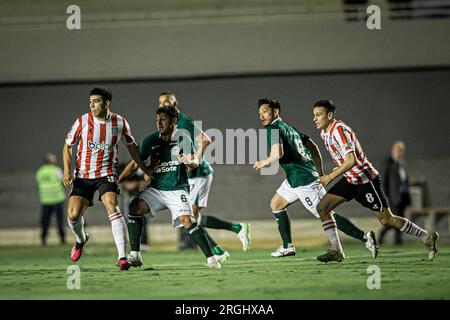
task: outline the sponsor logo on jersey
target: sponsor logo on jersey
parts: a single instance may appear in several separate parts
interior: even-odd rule
[[[176,171],[179,164],[179,162],[177,161],[168,161],[166,162],[162,162],[159,166],[155,171],[156,173],[160,173],[171,172]]]
[[[93,150],[102,150],[109,151],[111,149],[111,145],[104,143],[98,142],[94,142],[90,140],[88,142],[88,147]]]

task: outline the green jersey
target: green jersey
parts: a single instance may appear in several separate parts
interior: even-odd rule
[[[159,132],[151,134],[145,138],[140,148],[140,155],[142,160],[148,165],[153,161],[159,160],[160,162],[153,174],[153,178],[151,181],[150,186],[156,189],[165,191],[184,190],[189,191],[189,187],[187,175],[187,167],[178,161],[178,155],[183,152],[185,154],[194,154],[194,149],[192,141],[188,136],[179,134],[176,130],[169,141],[163,141]],[[187,148],[188,150],[183,150]]]
[[[286,174],[289,185],[293,188],[300,186],[304,186],[316,181],[319,177],[310,151],[305,145],[309,138],[290,125],[278,118],[271,123],[267,128],[267,139],[269,150],[275,144],[283,144],[283,157],[278,161]],[[278,135],[276,132],[278,129]]]
[[[188,131],[190,135],[191,139],[194,143],[195,150],[197,150],[199,146],[196,139],[197,135],[201,132],[201,129],[196,125],[193,120],[184,113],[180,112],[179,114],[179,118],[177,122],[177,129],[184,129]],[[210,165],[205,158],[203,154],[200,160],[199,158],[199,165],[200,166],[188,173],[189,178],[195,177],[206,176],[214,172],[213,168]]]
[[[42,205],[52,205],[60,203],[65,200],[65,196],[64,187],[62,182],[63,178],[62,170],[58,167],[52,164],[45,164],[40,167],[37,172],[35,177],[38,185],[40,201]]]

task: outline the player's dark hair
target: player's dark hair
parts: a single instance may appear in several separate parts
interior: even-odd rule
[[[163,106],[165,107],[160,107],[156,110],[156,114],[164,113],[170,117],[171,119],[176,118],[178,119],[179,115],[179,113],[178,109],[174,106]]]
[[[324,100],[320,100],[315,103],[313,108],[318,107],[324,107],[327,111],[327,113],[331,112],[335,113],[335,110],[336,108],[333,101],[328,99],[322,99]]]
[[[277,110],[281,111],[281,106],[279,102],[277,100],[268,98],[267,97],[263,97],[258,100],[258,105],[257,103],[258,109],[261,105],[268,104],[271,109],[279,109]]]
[[[108,100],[111,101],[112,99],[112,93],[110,89],[102,86],[103,87],[97,87],[93,88],[90,92],[90,96],[93,95],[98,95],[102,96],[103,103],[104,102]]]

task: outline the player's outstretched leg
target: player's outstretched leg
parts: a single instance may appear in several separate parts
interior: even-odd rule
[[[213,254],[220,263],[223,263],[230,259],[230,254],[214,241],[214,240],[209,234],[205,228],[203,228],[203,230],[208,241]]]
[[[215,241],[207,231],[205,227],[207,219],[209,219],[205,216],[201,215],[201,212],[204,207],[200,207],[200,206],[194,204],[192,207],[194,216],[197,221],[198,225],[200,225],[202,228],[209,243],[211,249],[217,261],[221,263],[223,263],[230,259],[230,254],[225,250],[216,242]]]
[[[130,241],[130,246],[131,250],[128,256],[128,260],[131,266],[135,267],[139,267],[143,264],[143,260],[140,252],[141,238],[143,231],[143,227],[144,221],[143,217],[146,213],[150,212],[150,208],[144,200],[140,198],[134,198],[130,205],[128,217],[128,233]]]
[[[276,220],[278,225],[278,230],[282,240],[282,245],[275,251],[271,253],[271,257],[280,257],[295,256],[296,250],[292,243],[291,228],[291,224],[289,215],[287,210],[282,210],[278,211],[273,211]]]
[[[412,235],[421,239],[428,251],[428,259],[431,260],[437,255],[437,242],[439,238],[439,234],[436,232],[430,232],[420,227],[408,219],[406,218],[394,215],[389,208],[385,208],[382,212],[375,212],[380,222],[385,225],[398,229],[402,232]]]
[[[216,258],[212,252],[210,245],[207,239],[203,228],[196,223],[197,222],[191,223],[190,220],[190,216],[180,216],[179,218],[183,225],[188,231],[194,241],[200,248],[207,259],[208,267],[217,269],[221,269],[222,267],[220,263]]]
[[[235,223],[221,219],[217,217],[209,215],[201,215],[200,225],[204,228],[210,228],[215,229],[228,230],[233,232],[237,234],[237,238],[242,242],[243,251],[247,251],[250,247],[251,241],[250,228],[250,224],[246,223]]]
[[[108,213],[109,219],[111,224],[111,228],[118,255],[118,265],[120,270],[128,270],[131,266],[127,258],[126,252],[127,244],[127,225],[118,205],[117,193],[114,191],[108,191],[101,195],[101,200],[104,206]]]
[[[128,230],[131,250],[128,256],[128,260],[131,266],[136,267],[140,267],[143,263],[143,261],[140,250],[140,240],[142,235],[143,229],[143,220],[142,216],[138,215],[134,215],[128,214]]]
[[[332,218],[331,214],[332,210],[336,207],[341,203],[345,202],[345,199],[341,197],[327,193],[320,201],[316,209],[320,216],[322,223],[323,228],[330,242],[332,249],[327,251],[328,252],[317,257],[319,261],[327,263],[332,261],[341,262],[345,259],[345,255],[342,248],[339,237],[337,229],[336,221]]]
[[[128,260],[126,256],[127,236],[127,229],[125,220],[122,214],[118,211],[110,215],[109,218],[111,225],[113,236],[116,246],[118,252],[119,268],[121,270],[128,270],[131,265]]]
[[[74,245],[71,251],[71,255],[70,256],[72,261],[74,262],[78,261],[81,257],[83,252],[84,245],[88,242],[89,238],[89,234],[84,232],[84,229],[83,232],[84,236],[83,237],[77,236],[77,240]],[[82,222],[80,221],[68,221],[70,227],[72,230],[72,226],[77,225],[84,225],[84,220],[85,219],[81,218]],[[78,226],[73,227],[78,229]]]
[[[333,216],[336,222],[337,228],[344,233],[350,236],[363,242],[366,248],[370,251],[373,258],[377,258],[379,252],[379,248],[377,244],[375,233],[373,231],[369,231],[365,232],[352,223],[349,219],[334,212]]]
[[[70,229],[75,236],[76,237],[76,241],[72,249],[70,257],[72,261],[76,262],[81,258],[83,251],[84,245],[89,239],[88,235],[84,229],[84,221],[83,214],[89,204],[89,200],[79,196],[70,196],[68,203],[68,224]]]

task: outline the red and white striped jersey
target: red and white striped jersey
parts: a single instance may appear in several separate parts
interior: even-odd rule
[[[325,145],[333,160],[336,166],[340,167],[343,163],[347,154],[351,152],[354,152],[356,160],[356,164],[348,171],[344,175],[348,182],[354,184],[364,184],[375,178],[378,174],[378,172],[368,160],[353,130],[342,121],[336,119],[332,124],[330,130],[326,133],[323,129],[321,132],[321,136],[324,141]]]
[[[100,120],[96,118],[89,112],[79,117],[73,124],[66,138],[66,143],[70,148],[78,142],[77,157],[74,176],[77,178],[88,179],[96,179],[110,175],[116,175],[115,167],[118,163],[118,140],[121,139],[123,143],[127,145],[135,143],[128,124],[125,118],[117,114],[110,112],[107,120]]]

